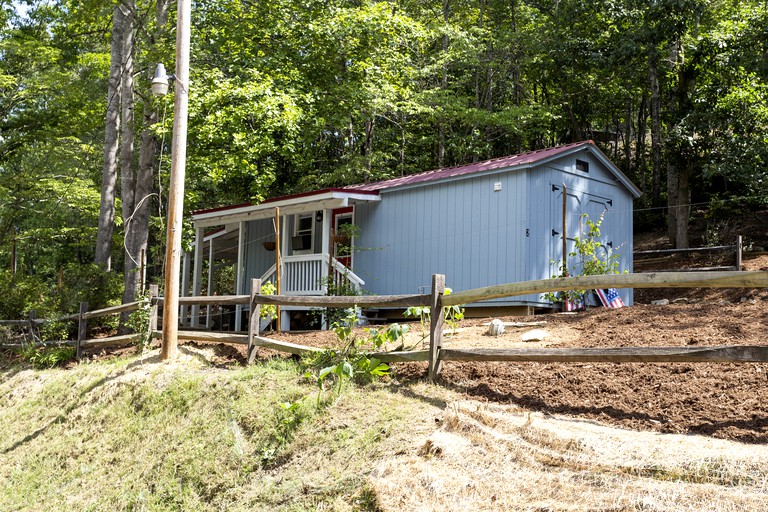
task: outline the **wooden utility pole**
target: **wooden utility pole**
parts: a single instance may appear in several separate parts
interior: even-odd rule
[[[275,278],[276,295],[281,295],[281,251],[280,228],[280,212],[279,207],[275,207],[275,231],[276,255]],[[276,305],[276,332],[281,333],[281,312],[280,305]]]
[[[181,248],[181,241],[187,136],[189,68],[191,11],[191,0],[177,0],[177,19],[176,64],[174,96],[174,119],[171,152],[172,156],[169,192],[165,265],[165,280],[161,360],[173,359],[177,356],[179,307]]]

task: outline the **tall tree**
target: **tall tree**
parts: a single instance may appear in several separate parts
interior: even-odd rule
[[[128,184],[123,180],[123,205],[125,205],[125,196],[131,197],[131,208],[124,211],[125,241],[124,284],[123,303],[131,302],[135,300],[143,278],[140,265],[147,262],[151,211],[153,203],[155,177],[154,170],[159,146],[159,142],[153,130],[158,121],[158,103],[147,99],[144,103],[138,163],[138,167],[133,183]],[[164,39],[168,17],[168,8],[169,0],[157,0],[154,19],[154,29],[149,31],[153,34],[147,43],[147,54],[152,56],[162,54],[156,48]],[[125,323],[127,315],[120,319]]]
[[[96,245],[95,262],[107,270],[111,270],[111,264],[115,218],[115,204],[116,200],[121,109],[122,76],[124,63],[124,54],[126,32],[124,28],[129,14],[127,8],[121,3],[117,3],[114,7],[110,57],[110,70],[107,95],[106,122],[104,152],[104,161],[102,173],[99,224]]]

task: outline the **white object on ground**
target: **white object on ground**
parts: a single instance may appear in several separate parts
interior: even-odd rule
[[[542,329],[534,329],[526,332],[521,335],[521,341],[526,342],[541,341],[548,336],[550,336],[548,332]]]
[[[499,319],[493,319],[490,324],[488,330],[488,334],[492,336],[499,336],[505,332],[505,327],[504,323]]]

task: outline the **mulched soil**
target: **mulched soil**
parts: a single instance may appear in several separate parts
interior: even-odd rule
[[[768,364],[744,363],[735,364],[703,363],[559,363],[481,363],[445,362],[441,376],[442,383],[472,398],[507,404],[515,404],[532,410],[587,418],[627,428],[664,432],[701,434],[753,443],[768,442]],[[764,296],[753,303],[655,306],[643,305],[617,310],[597,309],[571,316],[547,315],[547,330],[563,325],[578,329],[583,334],[578,340],[547,347],[580,347],[768,345],[765,333],[768,326],[768,296]],[[425,378],[426,368],[423,364],[396,364],[398,379]]]
[[[758,363],[523,363],[445,362],[439,382],[473,399],[520,406],[531,410],[591,419],[625,428],[663,432],[699,434],[751,443],[768,443],[768,364]],[[506,317],[505,321],[526,322],[546,320],[544,329],[553,333],[546,346],[551,348],[588,347],[768,345],[768,291],[741,291],[744,302],[729,302],[721,298],[706,303],[657,306],[646,304],[615,310],[597,308],[571,315],[553,314],[530,317]],[[335,347],[339,344],[331,331],[271,335],[282,340],[319,347]],[[426,379],[426,363],[401,363],[393,365],[395,377],[400,382]],[[231,361],[245,361],[242,347],[230,347],[220,349],[221,365]],[[461,325],[469,330],[488,320],[465,320]],[[579,332],[564,342],[557,342],[557,332]],[[498,346],[497,339],[474,335],[488,346]],[[260,358],[279,357],[278,353],[261,349]],[[451,342],[460,345],[462,336],[460,332]]]

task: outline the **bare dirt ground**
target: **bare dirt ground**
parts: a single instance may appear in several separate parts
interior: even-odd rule
[[[667,364],[637,363],[558,364],[540,363],[471,363],[451,362],[444,365],[440,382],[472,399],[499,404],[517,405],[532,411],[587,418],[626,428],[661,432],[699,434],[751,443],[768,443],[768,364],[674,363]],[[489,319],[465,320],[456,334],[448,334],[446,347],[588,347],[768,345],[768,290],[669,289],[665,290],[637,290],[635,306],[615,310],[596,308],[575,314],[557,314],[501,318],[507,322],[547,322],[543,325],[509,327],[501,337],[485,335]],[[288,341],[317,346],[332,346],[337,343],[332,332],[285,334],[275,336]],[[422,363],[394,364],[397,380],[426,379],[426,364]],[[768,254],[745,259],[744,270],[768,270]],[[543,329],[548,334],[541,342],[522,342],[520,336],[533,329]],[[413,324],[406,346],[416,343],[421,336],[419,324]],[[661,306],[647,303],[658,298],[668,298],[672,304]]]

